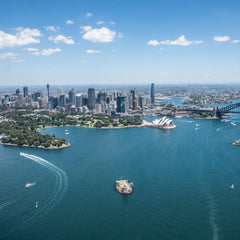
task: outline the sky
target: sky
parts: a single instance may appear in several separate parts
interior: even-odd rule
[[[157,84],[221,84],[240,83],[240,1],[236,0],[207,0],[163,0],[75,0],[0,0],[0,86],[19,85],[43,85],[47,83],[51,85],[136,84],[149,84],[153,82]]]

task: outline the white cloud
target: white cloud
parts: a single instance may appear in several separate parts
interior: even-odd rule
[[[3,59],[8,59],[15,60],[18,55],[17,53],[9,52],[5,53],[0,53],[0,58]]]
[[[231,40],[230,39],[230,37],[228,36],[215,36],[214,39],[216,41],[223,42]]]
[[[104,21],[99,21],[95,24],[100,25],[104,24]]]
[[[116,32],[109,29],[105,27],[100,28],[96,28],[94,29],[90,26],[82,26],[81,29],[85,32],[83,36],[81,37],[84,39],[93,42],[112,42],[116,34]]]
[[[61,52],[61,49],[57,48],[55,49],[44,49],[41,51],[41,55],[48,56],[56,52]]]
[[[37,38],[35,37],[39,37],[41,34],[39,30],[38,29],[34,29],[26,28],[25,29],[21,28],[16,28],[17,32],[16,35],[9,34],[2,31],[0,31],[0,49],[10,47],[21,46],[36,43],[40,43],[40,40]]]
[[[93,14],[89,12],[88,13],[87,12],[85,16],[87,17],[89,17],[93,16]]]
[[[95,50],[89,49],[85,51],[87,52],[85,53],[101,53],[101,51],[99,50]]]
[[[150,41],[146,43],[149,45],[155,46],[159,45],[159,42],[156,40],[150,40]]]
[[[74,42],[71,36],[65,37],[67,36],[62,35],[58,35],[55,37],[51,36],[48,38],[49,40],[54,42],[56,43],[60,42],[64,42],[66,44],[70,45],[74,44]]]
[[[240,40],[233,40],[232,43],[239,43],[240,41]]]
[[[26,50],[32,55],[40,55],[39,49],[35,48],[27,48]]]
[[[190,41],[186,40],[185,36],[183,35],[181,36],[177,39],[172,41],[170,40],[163,41],[159,42],[159,44],[168,45],[173,45],[188,46],[194,44],[199,44],[204,42],[200,40],[194,41]]]
[[[61,52],[61,49],[58,48],[54,49],[43,49],[41,52],[39,49],[35,48],[27,48],[26,50],[32,55],[41,55],[48,56],[56,52]]]
[[[60,30],[60,28],[58,25],[56,28],[53,26],[45,26],[44,28],[48,31],[56,32]]]
[[[67,25],[71,25],[74,24],[74,21],[70,20],[67,20],[66,23]]]

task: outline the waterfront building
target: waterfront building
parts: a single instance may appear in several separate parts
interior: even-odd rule
[[[95,95],[95,89],[93,88],[89,88],[88,91],[88,109],[91,110],[95,109],[96,100]]]
[[[151,85],[151,103],[154,104],[155,102],[155,86],[153,82]]]
[[[23,87],[23,92],[24,96],[23,94],[24,98],[28,96],[28,87]]]
[[[69,103],[72,105],[76,105],[76,97],[75,90],[73,89],[69,91]]]

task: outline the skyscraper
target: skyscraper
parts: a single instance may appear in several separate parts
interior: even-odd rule
[[[155,102],[155,86],[153,82],[151,85],[151,103],[154,104]]]
[[[23,89],[24,97],[28,96],[28,87],[23,87]]]
[[[65,107],[66,102],[66,98],[65,95],[60,95],[59,100],[59,106],[61,107]]]
[[[76,105],[76,97],[75,90],[73,89],[69,91],[69,103],[72,105]]]
[[[20,94],[20,89],[18,89],[20,88],[16,89],[16,95],[19,94]]]
[[[117,99],[117,110],[116,108],[117,112],[125,113],[124,112],[126,111],[125,107],[125,103],[126,99],[125,96],[118,96]]]
[[[93,88],[89,88],[88,91],[88,106],[89,110],[91,110],[95,109],[96,100],[95,95],[95,89]]]

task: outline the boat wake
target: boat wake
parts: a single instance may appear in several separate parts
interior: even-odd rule
[[[42,207],[42,210],[46,212],[45,213],[52,209],[61,199],[66,191],[68,183],[68,179],[66,174],[64,171],[53,164],[44,159],[37,156],[24,153],[20,152],[20,155],[31,160],[32,160],[45,167],[51,172],[56,175],[55,176],[57,181],[56,191],[54,195],[52,197],[50,201]]]
[[[211,229],[212,227],[213,240],[218,240],[219,238],[219,232],[218,227],[216,223],[215,212],[215,203],[212,195],[209,194],[209,203],[210,217],[209,222],[210,220]]]
[[[6,237],[22,228],[22,226],[26,224],[32,222],[36,220],[38,216],[42,216],[46,214],[60,202],[65,193],[67,189],[68,183],[68,179],[66,174],[64,171],[53,164],[44,159],[37,156],[20,152],[20,155],[37,163],[45,168],[55,175],[55,185],[53,193],[47,200],[39,203],[39,207],[37,202],[36,201],[37,206],[27,210],[28,211],[24,210],[25,213],[23,214],[18,213],[19,217],[21,214],[21,217],[16,218],[9,228],[5,230],[3,235],[0,234],[0,239],[6,238]],[[36,184],[34,183],[29,183],[24,187],[30,187]],[[1,206],[0,204],[0,209],[5,207],[10,204],[2,204]],[[37,207],[37,212],[36,210]]]

